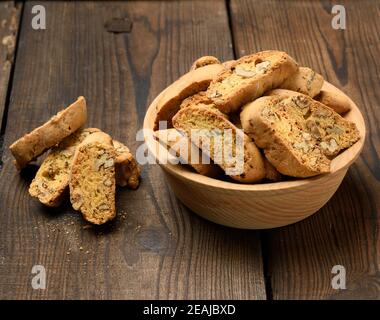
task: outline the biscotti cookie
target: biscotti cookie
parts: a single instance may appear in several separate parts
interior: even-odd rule
[[[286,98],[292,97],[296,97],[300,95],[301,94],[295,91],[284,89],[275,89],[273,90],[267,91],[265,94],[265,96],[277,96],[283,98],[288,97]]]
[[[69,184],[70,190],[70,198],[72,205],[75,210],[80,210],[85,220],[98,225],[102,224],[114,218],[116,214],[115,203],[115,164],[116,152],[113,146],[111,137],[103,132],[98,132],[90,135],[77,147],[72,163],[70,180]]]
[[[54,207],[59,205],[67,187],[68,187],[72,160],[73,159],[76,147],[89,135],[100,130],[95,128],[86,128],[88,129],[79,130],[64,139],[58,146],[53,148],[42,163],[38,171],[29,188],[29,192],[32,197],[38,198],[39,201],[45,205]]]
[[[198,92],[206,90],[213,78],[214,78],[225,68],[220,64],[212,64],[198,68],[187,73],[180,78],[167,88],[159,100],[156,107],[156,112],[157,112],[154,126],[154,130],[159,130],[159,121],[167,121],[167,126],[168,128],[172,127],[171,121],[173,116],[177,112],[182,101],[186,98]]]
[[[86,102],[84,97],[79,97],[75,102],[65,109],[59,112],[47,122],[21,138],[15,142],[10,146],[10,150],[16,160],[15,164],[18,169],[21,169],[48,149],[58,144],[58,143],[81,127],[86,122],[87,116]]]
[[[263,97],[245,106],[241,114],[242,125],[246,133],[252,137],[257,145],[264,149],[265,155],[272,165],[282,174],[297,177],[307,177],[323,173],[329,172],[330,162],[329,157],[334,156],[340,151],[350,146],[359,139],[359,133],[355,125],[341,117],[331,109],[305,95],[297,93],[296,96],[279,95]]]
[[[188,107],[194,105],[199,105],[215,107],[215,106],[212,100],[206,95],[206,91],[201,91],[191,96],[190,96],[182,101],[180,105],[180,109]]]
[[[258,99],[246,105],[241,113],[241,122],[245,133],[253,138],[258,147],[263,148],[265,156],[274,167],[282,174],[297,177],[308,177],[329,172],[330,168],[330,161],[324,154],[319,146],[316,139],[308,133],[303,115],[287,111],[291,98],[286,98],[290,101],[283,100],[278,96],[266,96]]]
[[[113,140],[113,145],[115,149],[116,153],[115,163],[116,181],[117,185],[124,187],[125,186],[131,189],[137,189],[139,185],[140,179],[140,169],[135,159],[127,146],[116,140]]]
[[[165,130],[159,130],[154,133],[158,139],[168,150],[173,152],[175,156],[180,157],[183,163],[190,165],[195,171],[202,175],[213,177],[217,177],[221,175],[222,171],[220,167],[213,163],[213,162],[209,157],[202,153],[200,149],[193,144],[188,137],[181,134],[177,129],[172,128]]]
[[[339,114],[343,114],[349,111],[351,108],[349,100],[342,94],[338,92],[336,92],[332,93],[324,90],[322,90],[314,99],[329,107]]]
[[[314,97],[320,93],[324,80],[322,76],[311,69],[307,67],[300,67],[298,71],[293,75],[287,79],[281,84],[280,88],[286,89],[302,93],[311,97]]]
[[[265,179],[271,182],[277,182],[282,180],[282,177],[280,173],[275,169],[273,165],[271,165],[269,161],[264,157],[263,158],[264,165],[265,171]],[[229,119],[237,128],[242,129],[242,126],[240,118],[240,114],[236,113],[233,113],[229,115]]]
[[[194,105],[182,109],[173,117],[173,124],[176,129],[183,130],[190,139],[195,144],[217,164],[230,176],[235,180],[246,183],[258,181],[265,177],[265,171],[262,157],[260,152],[251,139],[222,115],[211,108]],[[234,168],[239,168],[240,173],[232,174]],[[218,138],[220,143],[215,143]]]
[[[298,66],[296,62],[288,55],[284,52],[276,51],[264,51],[258,53],[246,56],[239,59],[232,63],[230,69],[223,70],[211,83],[207,90],[207,96],[212,99],[218,109],[223,112],[228,114],[236,111],[243,105],[259,97],[266,91],[279,86],[288,78],[297,72]]]
[[[199,106],[203,107],[212,108],[214,111],[228,119],[229,117],[230,116],[222,112],[217,108],[212,100],[207,96],[206,91],[201,91],[183,100],[181,104],[180,105],[180,109],[182,109],[191,106]]]
[[[194,62],[191,67],[190,70],[194,70],[207,65],[216,64],[221,64],[221,62],[216,57],[212,56],[203,56],[194,61]]]
[[[293,103],[299,108],[289,108],[290,111],[308,110],[307,118],[304,117],[309,131],[313,135],[321,142],[320,145],[327,156],[333,156],[339,153],[340,151],[349,147],[359,139],[359,132],[355,124],[345,119],[332,109],[308,96],[293,91],[282,89],[277,89],[269,92],[267,94],[280,97],[281,99],[292,98]]]

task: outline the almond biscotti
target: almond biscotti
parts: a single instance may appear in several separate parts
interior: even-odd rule
[[[351,145],[359,139],[359,134],[354,124],[346,120],[327,107],[305,95],[292,93],[288,95],[278,95],[262,97],[245,106],[241,114],[241,121],[245,132],[252,137],[259,147],[264,149],[265,156],[269,161],[280,173],[295,177],[308,177],[329,172],[330,168],[330,158]]]
[[[323,90],[314,99],[329,107],[339,114],[343,114],[349,111],[351,108],[349,100],[342,94],[338,92],[337,91],[333,93]]]
[[[76,101],[65,109],[59,112],[47,122],[21,138],[15,142],[10,146],[10,150],[16,160],[15,164],[18,169],[21,169],[48,149],[58,144],[58,143],[81,127],[86,122],[87,116],[86,102],[84,97],[79,97]]]
[[[192,65],[190,70],[194,70],[207,65],[216,64],[221,64],[221,63],[218,58],[217,58],[213,56],[203,56],[194,61],[194,62]]]
[[[72,163],[70,180],[69,184],[70,192],[70,198],[73,208],[82,212],[84,219],[92,223],[99,225],[111,220],[116,216],[115,201],[115,188],[116,183],[115,174],[115,164],[116,152],[113,146],[111,137],[103,132],[98,132],[90,135],[77,147]]]
[[[194,145],[187,136],[182,135],[177,129],[171,128],[172,129],[160,130],[156,131],[155,134],[158,139],[168,150],[173,152],[177,157],[181,157],[181,159],[184,163],[189,165],[197,172],[202,175],[213,177],[217,177],[221,175],[222,171],[219,166],[215,164],[204,154],[202,154],[201,150]]]
[[[156,107],[156,112],[157,112],[154,126],[154,130],[159,130],[159,121],[167,121],[167,126],[168,128],[172,127],[171,121],[173,116],[177,112],[182,101],[186,98],[198,92],[206,90],[211,82],[224,68],[221,64],[210,64],[196,69],[189,72],[184,75],[167,88],[159,100]]]
[[[302,93],[311,97],[314,97],[319,94],[323,85],[324,80],[322,76],[311,69],[307,67],[300,67],[298,71],[293,75],[287,79],[281,84],[280,88],[294,91]]]
[[[215,106],[212,100],[207,96],[206,91],[202,91],[190,96],[182,101],[180,105],[180,109],[188,107],[194,105],[201,105],[206,106],[215,107]]]
[[[317,144],[317,140],[307,132],[305,122],[302,115],[298,116],[291,116],[287,111],[287,101],[283,101],[277,95],[272,97],[262,97],[246,105],[241,113],[241,122],[245,132],[252,138],[259,147],[264,149],[265,156],[274,167],[282,174],[297,177],[308,177],[329,172],[330,168],[330,161],[324,154]]]
[[[173,124],[176,129],[184,131],[194,144],[195,144],[217,164],[233,179],[238,181],[247,183],[252,182],[257,182],[265,177],[265,170],[263,160],[260,152],[250,138],[218,112],[209,107],[194,105],[182,109],[173,117]]]
[[[36,198],[45,205],[53,207],[58,206],[60,203],[67,187],[68,187],[72,161],[77,146],[89,135],[95,132],[100,132],[100,130],[95,128],[86,128],[78,131],[67,137],[56,147],[51,150],[41,165],[29,188],[29,192],[31,196]]]
[[[139,185],[140,181],[140,175],[141,171],[135,159],[127,146],[116,140],[113,140],[113,145],[115,149],[116,153],[115,163],[116,181],[117,185],[124,187],[125,186],[131,189],[137,189]]]
[[[236,111],[243,105],[261,96],[265,92],[281,85],[286,79],[290,77],[298,71],[298,65],[289,55],[284,52],[278,51],[265,51],[243,57],[230,64],[230,68],[223,71],[211,82],[207,90],[207,96],[212,99],[218,109],[224,113],[228,114]]]
[[[307,110],[311,111],[307,115],[306,122],[308,130],[321,142],[320,144],[324,152],[328,156],[334,156],[340,152],[340,151],[349,147],[359,139],[359,133],[355,124],[345,119],[329,107],[319,102],[312,99],[308,96],[288,90],[282,89],[276,89],[267,93],[270,95],[278,95],[281,99],[290,98],[299,108],[289,110]]]
[[[206,91],[201,91],[183,100],[181,104],[180,105],[180,109],[186,108],[192,106],[196,106],[205,107],[213,109],[213,111],[228,119],[229,119],[229,115],[226,114],[222,112],[216,107],[214,103],[207,95]]]
[[[238,113],[234,113],[227,115],[219,111],[215,106],[210,98],[208,98],[205,91],[203,91],[189,97],[182,102],[180,106],[181,109],[191,106],[205,107],[210,108],[216,113],[224,117],[234,124],[237,128],[242,129],[240,118],[240,116]],[[282,178],[280,173],[271,165],[265,157],[263,157],[265,172],[265,179],[274,182],[281,181]],[[172,128],[168,130],[173,130]],[[195,168],[199,173],[199,171]]]

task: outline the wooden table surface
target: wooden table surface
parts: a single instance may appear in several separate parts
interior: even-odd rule
[[[323,299],[380,298],[380,183],[379,152],[380,90],[379,86],[380,66],[380,2],[375,0],[341,1],[347,12],[346,30],[336,30],[331,27],[331,9],[335,2],[327,1],[240,0],[222,1],[141,1],[15,2],[0,2],[0,96],[1,140],[0,198],[0,299],[290,299]],[[117,200],[119,215],[115,222],[105,227],[89,228],[67,201],[57,209],[47,209],[28,196],[28,187],[37,167],[32,165],[20,174],[14,168],[8,148],[12,142],[41,123],[80,95],[87,97],[89,114],[88,125],[100,128],[126,143],[134,152],[141,143],[136,141],[136,132],[141,128],[146,108],[156,95],[179,76],[187,71],[193,60],[202,55],[214,55],[224,61],[264,49],[277,49],[286,51],[301,63],[317,70],[329,81],[349,94],[363,112],[368,131],[363,153],[349,171],[340,188],[326,206],[310,218],[291,226],[265,231],[234,230],[203,220],[179,203],[168,186],[158,165],[142,166],[142,185],[137,191],[119,190]],[[34,30],[31,25],[33,15],[31,11],[34,4],[42,4],[46,9],[46,30]],[[42,265],[46,268],[47,281],[45,290],[34,290],[31,285],[33,265]],[[343,265],[346,271],[347,290],[334,290],[331,285],[333,265]],[[126,18],[133,22],[132,30],[119,33],[110,32],[104,25],[115,18]]]

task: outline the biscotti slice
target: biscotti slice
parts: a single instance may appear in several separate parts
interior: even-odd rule
[[[334,156],[340,152],[340,151],[349,147],[359,139],[359,132],[355,124],[345,119],[332,109],[308,96],[293,91],[282,89],[277,89],[269,92],[267,94],[277,96],[282,100],[291,98],[291,103],[289,106],[288,111],[293,112],[307,112],[307,117],[304,116],[306,122],[307,128],[313,136],[317,138],[324,153],[329,157]]]
[[[155,134],[159,141],[174,155],[181,158],[181,163],[190,165],[195,171],[202,175],[213,177],[217,177],[221,175],[222,171],[220,167],[213,163],[213,162],[209,157],[202,153],[200,149],[193,144],[188,137],[181,134],[177,129],[171,128],[172,129],[160,130],[156,131]]]
[[[288,104],[292,98],[288,98],[283,100],[278,96],[264,96],[246,105],[241,113],[241,122],[245,133],[251,137],[259,147],[264,149],[265,156],[274,167],[282,174],[295,177],[308,177],[329,172],[330,168],[330,161],[324,154],[318,144],[318,140],[310,134],[307,129],[304,114],[288,110]]]
[[[95,128],[89,128],[85,129],[81,129],[66,138],[56,147],[52,148],[48,155],[42,163],[38,171],[29,188],[29,192],[32,197],[38,198],[39,201],[45,205],[54,207],[59,205],[66,189],[68,187],[72,160],[73,159],[76,147],[89,135],[100,130]]]
[[[190,96],[182,101],[180,105],[180,109],[188,107],[194,105],[199,105],[197,104],[205,105],[213,107],[215,107],[215,106],[212,100],[207,96],[206,91],[202,91]]]
[[[116,140],[113,140],[113,145],[115,149],[116,153],[115,163],[116,181],[117,185],[124,187],[125,186],[131,189],[137,189],[139,185],[140,181],[140,175],[141,171],[135,159],[127,146]]]
[[[232,178],[237,181],[248,183],[258,181],[265,177],[265,172],[263,160],[260,152],[250,138],[218,112],[208,107],[194,105],[182,109],[173,117],[173,124],[176,129],[184,131],[194,144],[195,144],[217,164]]]
[[[159,121],[167,121],[167,126],[168,128],[172,127],[171,119],[179,109],[181,102],[186,98],[200,91],[203,91],[207,89],[210,83],[224,68],[221,64],[210,64],[196,69],[189,72],[184,75],[168,87],[164,92],[157,104],[156,111],[157,112],[154,126],[154,130],[159,130]]]
[[[207,97],[206,92],[207,91],[202,91],[198,93],[187,98],[181,103],[180,108],[181,109],[191,106],[196,106],[205,107],[213,109],[213,111],[224,117],[234,124],[237,128],[241,129],[240,116],[239,112],[232,113],[228,114],[226,114],[222,112],[216,107],[214,103],[211,99]]]
[[[284,52],[278,51],[265,51],[246,56],[239,59],[232,63],[229,69],[226,69],[217,76],[210,84],[207,90],[207,96],[212,99],[218,109],[224,113],[228,114],[236,111],[243,105],[261,96],[264,92],[279,86],[288,78],[297,72],[298,66],[296,62],[288,55]]]
[[[35,129],[15,142],[10,146],[10,150],[16,160],[15,164],[18,169],[21,169],[48,149],[58,144],[58,143],[81,127],[86,122],[87,116],[86,102],[84,97],[79,97],[76,101],[65,109],[59,112],[43,125]]]
[[[218,58],[217,58],[213,56],[203,56],[194,61],[194,62],[192,65],[190,70],[194,70],[207,65],[216,64],[221,64],[221,63]]]
[[[349,100],[342,94],[338,92],[334,92],[334,93],[328,91],[322,90],[314,99],[329,107],[339,114],[343,114],[351,110],[351,106]]]
[[[180,105],[180,109],[182,109],[191,106],[197,106],[211,108],[217,113],[227,118],[230,116],[222,112],[217,108],[212,100],[207,96],[206,91],[201,91],[183,100],[181,104]]]
[[[311,97],[314,97],[319,94],[323,85],[324,80],[322,76],[311,69],[307,67],[300,67],[298,71],[293,75],[287,79],[281,84],[280,88],[286,89],[302,93]]]
[[[115,164],[116,152],[113,146],[111,137],[103,132],[98,132],[90,135],[77,147],[72,163],[70,181],[69,185],[70,189],[70,198],[72,205],[75,210],[80,210],[85,220],[92,223],[99,225],[111,220],[116,216],[115,201]]]

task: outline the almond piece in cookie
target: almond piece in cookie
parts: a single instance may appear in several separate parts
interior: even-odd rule
[[[342,94],[338,92],[336,92],[332,93],[324,90],[322,90],[314,99],[329,107],[339,114],[343,114],[351,110],[351,108],[349,100]]]
[[[86,122],[87,116],[86,102],[84,97],[79,97],[76,101],[65,109],[59,112],[43,125],[35,129],[15,142],[9,147],[12,154],[16,159],[15,164],[18,169],[24,168],[28,163],[36,158],[48,149],[58,144],[58,143],[81,127]]]
[[[298,71],[293,75],[287,79],[281,84],[280,88],[295,91],[309,96],[314,97],[320,93],[324,80],[322,76],[311,69],[307,67],[300,67]]]
[[[186,98],[198,92],[206,90],[211,82],[224,68],[221,64],[211,64],[201,67],[200,67],[187,73],[177,80],[166,89],[159,100],[156,107],[157,113],[154,126],[154,130],[159,130],[159,121],[167,121],[167,126],[168,128],[172,127],[172,118],[179,109],[181,102]]]
[[[207,65],[216,64],[221,64],[221,63],[218,58],[217,58],[213,56],[203,56],[194,61],[194,62],[192,65],[190,70],[194,70]]]
[[[213,161],[206,156],[202,154],[201,150],[193,144],[187,136],[181,134],[177,129],[171,128],[172,129],[160,130],[156,131],[155,134],[158,139],[168,150],[173,152],[176,156],[181,158],[182,162],[189,165],[197,172],[202,175],[213,177],[217,177],[221,175],[222,171],[220,167],[213,163]]]
[[[247,183],[256,182],[265,177],[265,172],[264,165],[261,153],[251,139],[221,114],[212,108],[197,105],[193,105],[182,109],[177,113],[173,119],[173,124],[176,129],[184,131],[194,144],[195,144],[217,164],[234,180]],[[238,169],[236,173],[234,173],[234,169]]]
[[[131,189],[137,189],[139,185],[140,181],[140,175],[141,171],[135,159],[127,146],[116,140],[113,140],[113,145],[115,149],[116,153],[115,163],[116,177],[116,181],[117,185],[124,187],[125,186]]]
[[[72,164],[70,180],[69,184],[70,190],[70,198],[73,208],[81,211],[83,216],[86,221],[99,225],[111,220],[116,216],[115,201],[115,187],[116,183],[115,174],[115,166],[116,152],[113,146],[111,137],[103,132],[98,132],[90,135],[77,147]]]
[[[280,86],[286,79],[290,77],[298,71],[298,64],[288,55],[284,52],[276,51],[265,51],[242,57],[231,64],[230,69],[226,69],[217,76],[210,84],[207,90],[207,96],[212,99],[218,109],[224,113],[228,114],[239,110],[241,106],[261,96],[265,92],[273,88]]]
[[[29,188],[29,192],[32,197],[38,198],[39,201],[45,205],[53,207],[58,206],[60,203],[67,187],[68,187],[72,161],[77,146],[89,135],[95,132],[100,132],[100,130],[95,128],[89,128],[85,129],[81,129],[66,138],[56,147],[52,148],[48,155],[42,163],[38,171]]]

